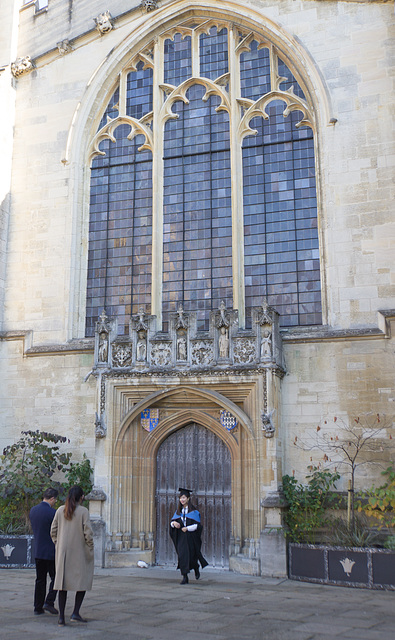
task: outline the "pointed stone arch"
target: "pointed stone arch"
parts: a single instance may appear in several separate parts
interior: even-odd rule
[[[231,458],[232,496],[232,516],[231,535],[235,538],[243,538],[243,491],[248,489],[250,500],[256,501],[255,492],[259,489],[253,481],[257,474],[257,453],[253,425],[244,411],[233,402],[218,392],[196,387],[181,386],[174,388],[167,388],[154,392],[136,404],[126,415],[114,440],[112,463],[112,500],[111,529],[120,537],[130,532],[131,527],[139,531],[140,541],[154,540],[155,516],[156,456],[160,445],[173,433],[191,423],[196,423],[211,431],[222,440],[229,450]],[[165,418],[150,432],[141,434],[140,415],[144,409],[155,406],[164,401],[177,397],[185,397],[185,405]],[[217,419],[198,406],[194,406],[194,401],[205,399],[220,408],[229,411],[237,418],[239,426],[236,434],[226,430]],[[248,472],[243,468],[242,459],[248,459]],[[154,550],[152,546],[151,553],[154,558]],[[255,536],[259,535],[258,527]]]
[[[332,116],[329,93],[314,62],[303,45],[284,28],[252,7],[240,6],[232,2],[208,2],[201,7],[187,0],[179,0],[170,5],[162,7],[148,15],[132,15],[130,30],[104,60],[99,62],[97,69],[90,79],[72,118],[63,162],[70,165],[70,198],[75,224],[75,245],[73,253],[75,263],[71,271],[71,322],[69,330],[70,337],[84,335],[84,303],[86,292],[87,245],[80,239],[88,236],[89,204],[89,191],[86,187],[89,170],[87,166],[90,144],[98,126],[105,102],[115,88],[114,79],[123,77],[127,71],[133,68],[137,58],[150,65],[152,60],[143,50],[158,37],[162,37],[165,33],[169,35],[182,28],[187,30],[193,19],[205,19],[207,28],[211,25],[235,24],[239,26],[245,36],[241,45],[249,40],[251,33],[258,33],[261,44],[275,48],[298,81],[302,83],[310,108],[309,122],[314,118],[314,129],[318,138],[322,129],[329,124]],[[244,300],[239,285],[235,285],[236,308],[244,315]],[[156,313],[160,306],[158,293],[155,298]],[[324,312],[325,317],[325,286],[322,282]],[[139,126],[150,137],[149,127],[144,129],[142,122]],[[320,146],[317,139],[317,155]],[[234,273],[239,273],[240,264]]]

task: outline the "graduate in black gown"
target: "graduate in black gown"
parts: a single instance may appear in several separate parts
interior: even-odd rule
[[[170,535],[175,546],[178,557],[178,564],[177,568],[181,570],[182,580],[180,584],[188,584],[188,571],[194,570],[196,579],[200,578],[199,561],[202,569],[208,564],[201,552],[201,540],[202,526],[200,522],[200,513],[190,500],[191,490],[179,488],[179,503],[176,511],[171,519],[170,528]]]

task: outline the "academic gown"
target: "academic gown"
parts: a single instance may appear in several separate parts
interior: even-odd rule
[[[199,561],[202,568],[206,567],[208,563],[201,553],[201,546],[202,542],[201,537],[203,527],[200,523],[200,515],[198,511],[194,510],[186,514],[186,524],[184,524],[182,517],[175,512],[171,520],[180,523],[181,528],[179,529],[170,526],[170,535],[176,550],[178,558],[178,564],[177,569],[180,569],[182,575],[188,574],[190,570],[198,569]],[[182,532],[182,527],[193,524],[197,524],[197,529],[193,531]]]

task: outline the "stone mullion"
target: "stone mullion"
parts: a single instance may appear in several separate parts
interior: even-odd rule
[[[153,120],[152,124],[153,130],[152,167],[152,185],[153,189],[152,198],[152,271],[151,294],[151,313],[156,316],[156,329],[161,331],[162,325],[163,251],[163,159],[164,123],[161,111],[163,96],[160,86],[164,81],[163,50],[163,42],[161,38],[155,42],[154,53],[153,86]]]
[[[191,39],[192,66],[192,77],[200,77],[200,34],[195,31],[197,30],[192,30]]]
[[[279,79],[278,76],[278,65],[277,56],[275,51],[273,45],[270,45],[269,48],[270,70],[270,91],[274,91],[278,90]]]
[[[243,206],[243,184],[241,136],[238,131],[240,120],[240,107],[237,101],[241,94],[240,85],[240,70],[239,57],[236,51],[237,41],[234,29],[230,27],[228,37],[229,66],[230,125],[231,157],[231,189],[232,211],[232,264],[233,286],[233,308],[238,309],[239,319],[239,328],[245,328],[245,322],[244,245]]]
[[[119,106],[118,110],[119,116],[126,116],[126,112],[127,90],[127,80],[128,72],[124,70],[120,73],[119,92]]]

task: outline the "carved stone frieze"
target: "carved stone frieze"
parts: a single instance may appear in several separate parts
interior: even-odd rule
[[[256,359],[256,353],[255,340],[248,338],[236,338],[235,340],[233,354],[235,363],[245,364],[249,364],[253,363]]]
[[[117,344],[113,344],[112,349],[112,365],[115,367],[129,367],[132,363],[132,345]]]
[[[171,360],[172,350],[171,343],[164,342],[162,343],[156,343],[152,346],[151,351],[151,362],[153,365],[161,367],[171,365]]]
[[[211,364],[214,358],[213,345],[211,341],[198,340],[192,344],[191,353],[191,359],[193,365],[197,365],[206,366]]]
[[[109,32],[113,29],[113,20],[110,12],[108,10],[98,15],[95,19],[96,27],[100,34],[105,34]]]
[[[17,78],[28,73],[33,70],[34,66],[33,62],[30,56],[26,56],[22,57],[18,57],[15,61],[11,63],[11,72],[14,77]]]

